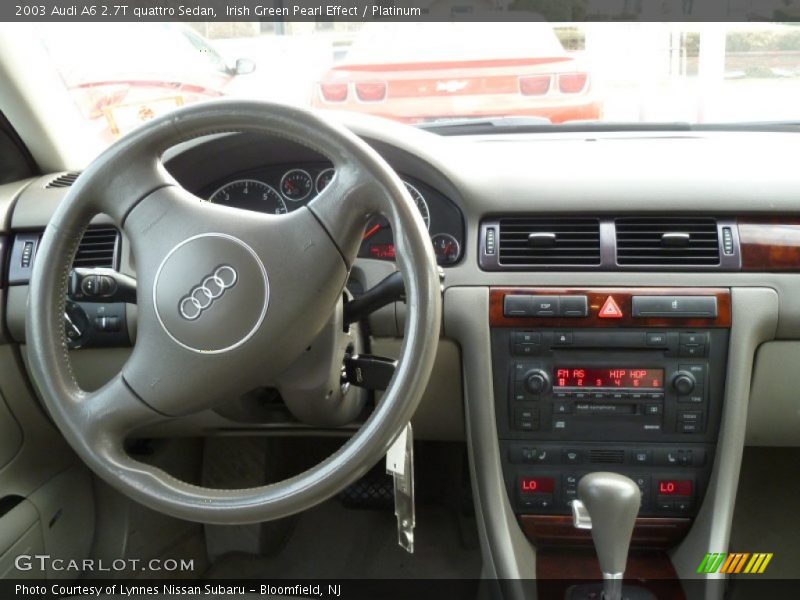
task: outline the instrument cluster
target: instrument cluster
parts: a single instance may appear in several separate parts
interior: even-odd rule
[[[210,202],[242,209],[279,215],[293,211],[311,202],[335,178],[335,170],[328,164],[308,164],[270,166],[236,175],[218,182],[202,192],[201,196]],[[462,214],[453,202],[434,189],[422,182],[408,176],[400,175],[416,205],[429,232],[438,263],[444,267],[458,263],[463,254],[464,226]],[[367,224],[358,257],[386,260],[395,260],[395,244],[389,223],[383,216],[376,216]]]

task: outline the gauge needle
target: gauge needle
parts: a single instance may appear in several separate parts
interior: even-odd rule
[[[363,241],[369,238],[376,233],[382,228],[382,224],[376,224],[371,228],[367,231],[365,233],[363,237]]]

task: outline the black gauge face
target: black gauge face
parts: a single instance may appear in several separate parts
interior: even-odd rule
[[[285,214],[287,210],[285,203],[276,190],[267,184],[253,179],[241,179],[229,183],[220,188],[210,196],[209,201],[215,203],[242,209],[275,214]]]
[[[314,189],[314,181],[307,171],[300,169],[292,169],[284,174],[280,183],[280,190],[284,197],[292,202],[296,202],[304,200],[311,194]]]
[[[405,181],[404,183],[416,205],[422,217],[427,229],[430,229],[430,212],[426,201],[424,197],[415,187]]]
[[[455,263],[458,259],[460,254],[460,245],[453,235],[442,233],[432,236],[432,242],[437,260],[438,264],[443,265],[447,265]]]
[[[328,185],[333,178],[335,174],[335,170],[331,167],[320,172],[317,176],[315,184],[315,188],[317,193],[321,193],[324,188]]]

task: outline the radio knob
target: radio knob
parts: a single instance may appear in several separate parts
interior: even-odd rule
[[[533,370],[526,375],[525,380],[525,388],[532,394],[537,395],[545,393],[549,390],[550,384],[549,378],[545,372],[540,370]]]
[[[696,381],[695,377],[690,373],[686,371],[679,371],[674,375],[672,382],[673,387],[679,395],[688,395],[695,389]]]

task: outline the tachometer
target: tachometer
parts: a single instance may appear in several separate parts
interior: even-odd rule
[[[285,198],[293,202],[298,202],[304,200],[310,195],[314,188],[314,182],[310,174],[306,171],[302,169],[292,169],[284,174],[280,182],[280,190]]]
[[[226,184],[214,192],[209,198],[210,202],[247,210],[276,214],[284,214],[288,211],[282,198],[274,188],[263,182],[253,179],[240,179]]]

